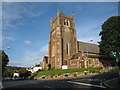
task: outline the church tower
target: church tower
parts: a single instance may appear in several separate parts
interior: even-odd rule
[[[60,12],[60,10],[57,11],[57,16],[53,19],[51,19],[50,24],[51,29],[50,32],[50,37],[48,49],[49,53],[48,63],[52,65],[50,66],[53,67],[56,69],[61,69],[63,65],[67,65],[67,61],[76,53],[78,52],[77,47],[76,32],[75,26],[74,23],[74,15],[73,13],[71,17],[67,16],[65,16],[65,14]]]

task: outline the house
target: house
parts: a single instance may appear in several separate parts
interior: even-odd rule
[[[27,71],[31,71],[29,72],[34,73],[40,70],[42,70],[42,67],[39,65],[33,65],[32,67],[28,68],[27,67]]]
[[[13,73],[13,77],[19,77],[19,73]]]

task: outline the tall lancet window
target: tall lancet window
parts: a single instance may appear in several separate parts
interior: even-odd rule
[[[69,44],[66,44],[66,54],[69,55]]]

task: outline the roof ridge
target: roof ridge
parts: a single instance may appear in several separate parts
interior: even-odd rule
[[[88,42],[76,41],[78,42],[88,44],[100,46],[98,44],[88,43]]]

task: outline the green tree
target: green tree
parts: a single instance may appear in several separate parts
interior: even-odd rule
[[[2,59],[2,76],[4,71],[4,70],[7,65],[9,61],[9,57],[6,55],[4,51],[0,50],[0,55]]]
[[[48,64],[48,70],[52,69],[51,68],[51,64]]]
[[[116,59],[117,61],[120,55],[120,16],[113,16],[109,18],[102,24],[102,30],[99,35],[101,36],[101,42],[100,40],[99,45],[101,53],[109,56],[110,55],[115,55],[117,59]]]
[[[28,71],[24,68],[20,68],[18,71],[18,72],[20,75],[18,76],[23,77],[27,77],[31,75],[31,72]]]
[[[13,77],[13,73],[11,71],[5,70],[4,71],[3,76],[6,77]]]

